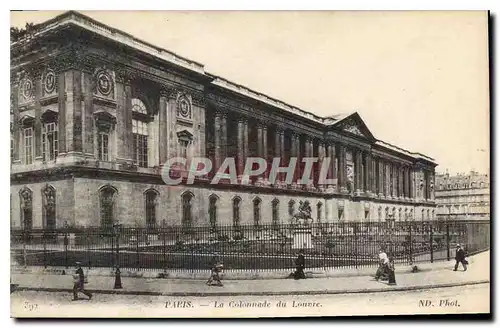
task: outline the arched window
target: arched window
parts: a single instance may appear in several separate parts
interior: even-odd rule
[[[322,202],[318,202],[317,205],[317,213],[316,218],[317,216],[317,222],[320,223],[321,223],[322,219],[322,206],[323,206]]]
[[[295,202],[294,200],[290,200],[288,204],[288,212],[290,216],[291,219],[294,216],[295,212]]]
[[[402,208],[399,208],[398,213],[399,211],[398,215],[398,219],[399,221],[403,221],[403,213]]]
[[[43,213],[43,225],[45,229],[52,230],[56,229],[56,192],[54,186],[47,185],[42,189]]]
[[[425,211],[423,208],[421,211],[421,219],[424,220],[425,220]]]
[[[144,193],[145,197],[145,201],[146,223],[146,227],[149,229],[153,229],[156,227],[157,223],[156,211],[157,205],[158,192],[157,191],[153,189],[149,189]]]
[[[233,228],[234,226],[235,230],[239,230],[240,226],[240,210],[241,198],[237,197],[236,196],[233,200]]]
[[[114,209],[115,197],[117,190],[113,187],[108,185],[101,188],[99,194],[100,203],[101,227],[108,229],[112,228],[114,221]]]
[[[382,221],[382,208],[380,205],[378,208],[378,220],[381,221]]]
[[[141,167],[148,167],[148,124],[149,120],[148,113],[147,109],[144,103],[138,98],[131,99],[132,105],[132,112],[133,116],[132,122],[133,144],[133,153],[134,159],[137,165]]]
[[[274,199],[272,202],[272,223],[273,227],[277,228],[279,224],[279,201],[278,199]]]
[[[259,227],[260,226],[261,218],[260,205],[261,207],[261,199],[259,198],[255,198],[253,201],[253,213],[254,225],[255,227]]]
[[[218,197],[215,195],[211,195],[209,198],[209,215],[210,225],[212,229],[215,229],[217,225],[217,205]]]
[[[25,187],[19,193],[20,197],[21,213],[21,222],[23,229],[28,231],[33,228],[33,203],[32,192],[29,188]]]

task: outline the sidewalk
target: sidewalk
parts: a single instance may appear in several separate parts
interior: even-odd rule
[[[416,273],[396,273],[397,286],[390,286],[385,282],[378,282],[367,276],[359,276],[298,280],[288,279],[278,280],[274,279],[262,280],[226,280],[223,287],[209,286],[200,280],[164,279],[133,278],[123,277],[122,282],[123,289],[114,290],[114,277],[104,276],[90,276],[87,289],[94,293],[147,295],[156,296],[212,296],[257,295],[322,294],[361,293],[391,291],[414,290],[456,286],[485,283],[489,282],[489,260],[490,252],[488,251],[469,258],[470,266],[468,271],[453,271],[454,261],[446,262],[448,264],[446,268],[442,265],[434,270]],[[71,292],[72,284],[72,276],[12,273],[10,282],[17,285],[16,290],[29,290],[46,291]]]

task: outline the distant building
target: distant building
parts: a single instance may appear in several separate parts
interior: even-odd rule
[[[442,174],[436,174],[436,184],[435,197],[437,205],[437,219],[444,219],[482,220],[490,219],[490,182],[489,175],[472,171],[468,174],[462,173],[456,175]]]

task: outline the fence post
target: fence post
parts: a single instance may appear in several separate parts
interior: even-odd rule
[[[166,235],[165,228],[166,227],[162,226],[162,233],[163,245],[162,249],[163,257],[163,265],[164,273],[166,270]]]
[[[139,228],[137,228],[136,231],[136,268],[138,269],[140,268],[139,263],[140,265],[139,254],[139,239],[140,235],[139,232]]]
[[[447,259],[449,262],[450,258],[450,233],[449,228],[450,222],[446,222],[446,232],[447,248]]]
[[[43,231],[42,234],[43,253],[43,258],[44,268],[47,268],[47,257],[46,240],[46,231]]]
[[[23,264],[26,269],[27,265],[27,252],[26,248],[27,240],[27,232],[25,228],[23,231]]]
[[[434,226],[430,225],[430,233],[429,231],[430,237],[430,262],[433,263],[433,240],[434,242],[433,235],[433,227]]]
[[[410,221],[409,228],[409,264],[412,265],[413,265],[413,250],[412,243],[413,245],[412,230],[412,224]]]

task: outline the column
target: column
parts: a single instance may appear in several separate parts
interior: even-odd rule
[[[299,159],[299,136],[296,132],[292,132],[291,135],[291,157],[293,157],[297,159],[297,160],[292,181],[292,184],[296,184],[297,178],[298,180],[299,170],[299,164],[300,166]]]
[[[404,191],[404,167],[402,166],[400,166],[399,174],[400,176],[399,181],[400,179],[400,195],[399,195],[401,199],[403,199],[405,194]]]
[[[132,137],[131,98],[131,94],[130,81],[129,77],[123,74],[119,74],[117,77],[116,90],[117,98],[116,123],[117,151],[116,149],[117,159],[120,161],[131,162],[133,152],[129,151],[133,145],[133,141],[129,141]],[[71,85],[67,85],[73,83],[72,72],[66,72],[72,74],[70,75],[66,75],[66,90],[72,89]],[[73,134],[71,130],[67,130],[68,142],[67,150],[71,152],[70,141]],[[69,115],[70,110],[67,106]],[[67,114],[67,118],[71,118]],[[70,125],[68,121],[66,125]],[[129,139],[129,131],[131,136]],[[74,108],[71,105],[71,110]]]
[[[249,149],[248,130],[248,120],[245,119],[243,122],[243,155],[244,161],[246,161],[246,157],[247,159],[249,155]]]
[[[332,179],[337,176],[339,176],[335,173],[336,171],[336,166],[335,161],[336,157],[335,150],[335,145],[331,143],[329,144],[328,145],[328,155],[330,159],[330,163],[328,169],[328,173],[327,177],[331,179]],[[327,188],[331,188],[334,186],[328,185]],[[338,186],[338,182],[337,180],[337,184]]]
[[[19,123],[20,116],[19,111],[19,104],[18,106],[19,98],[19,85],[16,77],[12,77],[14,80],[13,84],[11,88],[11,99],[12,105],[11,103],[13,114],[12,131],[12,135],[14,143],[14,147],[13,162],[16,163],[20,161],[20,154],[19,150],[20,146],[20,135],[21,131]]]
[[[264,158],[263,151],[263,125],[260,123],[258,123],[257,126],[257,157],[262,158]],[[257,180],[260,184],[262,181],[263,175],[259,175]]]
[[[228,146],[227,137],[227,113],[223,112],[221,116],[221,164],[227,158],[228,154],[228,149],[227,144]]]
[[[215,141],[214,139],[215,147],[215,154],[213,170],[215,173],[219,169],[222,163],[221,160],[221,155],[222,157],[221,150],[221,112],[217,111],[216,111],[214,119],[214,133]]]
[[[355,170],[354,183],[354,187],[355,193],[359,196],[362,191],[362,180],[361,159],[361,151],[356,149],[355,152]]]
[[[168,158],[168,135],[167,114],[167,110],[168,94],[166,90],[162,90],[160,93],[159,104],[159,144],[158,142],[159,150],[159,161],[160,167],[164,165]]]
[[[267,126],[265,125],[263,125],[262,130],[262,159],[263,157],[266,161],[266,169],[263,175],[264,178],[266,182],[268,181],[268,177],[270,164],[268,162],[268,149],[267,140],[268,142],[267,133]]]
[[[275,152],[274,156],[277,158],[280,158],[280,163],[279,161],[280,166],[283,166],[284,162],[285,153],[284,148],[284,132],[282,127],[277,126],[275,131]],[[282,173],[278,173],[276,177],[276,181],[275,184],[279,185],[280,183],[283,179],[283,175]],[[272,165],[272,161],[270,164]]]
[[[339,154],[339,158],[338,171],[337,176],[338,174],[339,187],[339,191],[345,193],[347,192],[346,183],[346,150],[345,145],[342,144],[338,146],[340,151]]]
[[[367,193],[371,193],[372,187],[372,173],[371,175],[372,167],[371,154],[369,153],[365,153],[365,186],[366,184],[365,192]]]
[[[386,161],[385,164],[385,185],[386,183],[384,190],[385,188],[385,193],[386,197],[390,198],[392,195],[392,191],[390,186],[391,184],[391,163],[388,161]]]
[[[410,167],[409,171],[410,187],[410,197],[411,199],[415,199],[415,186],[414,175],[414,171],[413,167]]]
[[[383,160],[379,157],[377,158],[378,168],[378,196],[381,197],[384,195],[384,164]]]
[[[318,186],[319,187],[323,188],[325,186],[322,184],[320,184],[319,177],[321,173],[322,167],[324,161],[325,155],[325,146],[323,142],[324,141],[320,141],[318,145],[318,162],[316,166],[316,175],[315,182]]]
[[[42,151],[41,153],[42,148],[41,144],[42,133],[41,110],[41,106],[40,99],[42,95],[41,90],[42,92],[42,82],[40,76],[36,76],[33,81],[35,86],[35,107],[34,112],[35,110],[34,134],[34,143],[35,147],[34,158],[36,160],[42,160]],[[75,107],[78,106],[75,100]],[[75,129],[77,124],[75,121]]]
[[[244,119],[240,117],[239,119],[238,117],[237,136],[237,156],[238,160],[237,165],[237,169],[238,175],[242,175],[244,170]]]

